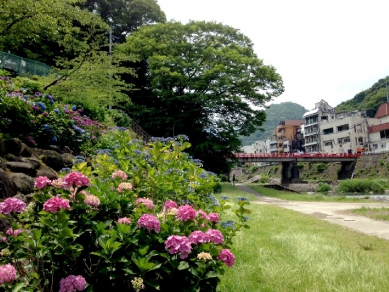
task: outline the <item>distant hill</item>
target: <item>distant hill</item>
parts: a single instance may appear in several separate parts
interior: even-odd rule
[[[368,116],[373,118],[377,110],[380,105],[387,102],[386,89],[386,84],[387,82],[389,87],[389,76],[385,77],[386,78],[381,79],[368,89],[365,90],[357,94],[351,99],[340,104],[335,108],[336,112],[346,111],[361,110],[366,110]]]
[[[286,119],[295,120],[302,119],[302,117],[308,110],[298,104],[291,102],[285,102],[278,104],[272,104],[266,111],[266,121],[262,127],[264,131],[259,130],[249,136],[241,137],[242,145],[249,145],[253,144],[256,140],[263,140],[270,139],[273,133],[279,122]]]

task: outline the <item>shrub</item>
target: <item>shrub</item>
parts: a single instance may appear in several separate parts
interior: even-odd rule
[[[327,192],[332,190],[332,187],[328,184],[323,182],[319,182],[318,185],[317,190],[316,188],[316,192]]]
[[[303,169],[304,167],[304,163],[303,162],[299,162],[298,161],[297,166],[299,169]]]
[[[225,200],[217,201],[211,193],[217,181],[214,174],[207,172],[199,166],[199,162],[190,158],[183,152],[190,144],[182,139],[174,140],[158,140],[148,143],[131,138],[128,132],[116,131],[108,134],[110,139],[116,142],[114,149],[101,149],[93,159],[91,167],[83,163],[76,164],[72,171],[59,179],[52,181],[45,177],[38,177],[35,184],[36,190],[33,202],[27,206],[17,198],[0,204],[0,212],[11,220],[12,228],[1,235],[0,247],[2,251],[1,268],[13,274],[2,287],[9,291],[65,291],[64,287],[77,287],[66,291],[83,290],[99,292],[111,289],[118,291],[137,291],[143,287],[147,291],[215,291],[219,278],[225,267],[234,265],[235,256],[228,249],[239,228],[247,227],[245,220],[247,200],[238,200],[238,207],[234,212],[238,218],[234,224],[221,224],[219,217],[228,206]]]
[[[270,178],[269,176],[265,174],[261,174],[260,177],[259,182],[263,184],[268,183],[270,179]]]
[[[250,172],[254,172],[258,170],[259,168],[259,166],[253,165],[252,167],[251,165]]]
[[[278,170],[279,166],[277,165],[276,164],[273,168],[273,172],[276,173]]]
[[[227,175],[223,174],[219,174],[218,176],[220,181],[223,182],[228,182],[228,178]]]
[[[351,180],[345,180],[341,181],[338,187],[338,191],[345,192],[351,192],[349,193],[355,192],[366,193],[370,192],[379,193],[383,193],[385,192],[385,188],[381,184],[374,180],[366,179],[355,179]]]
[[[323,172],[327,167],[327,163],[317,163],[316,166],[316,170],[319,172]]]

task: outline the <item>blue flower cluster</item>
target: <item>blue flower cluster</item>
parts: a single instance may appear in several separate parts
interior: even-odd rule
[[[125,127],[115,127],[114,130],[118,130],[119,131],[124,132],[128,129]]]
[[[83,134],[85,133],[85,130],[84,130],[79,127],[75,125],[74,124],[72,128],[77,132]]]
[[[224,200],[228,200],[231,199],[227,196],[220,196],[220,199]]]
[[[165,137],[167,138],[161,137],[151,137],[151,142],[155,142],[157,141],[165,143],[167,142],[174,141],[174,138],[172,137]]]
[[[227,228],[231,228],[235,229],[236,228],[235,226],[235,222],[231,220],[227,220],[229,221],[225,221],[220,223],[221,227],[226,229]]]
[[[44,103],[40,101],[36,103],[36,107],[37,105],[42,111],[46,110],[46,107]]]
[[[237,200],[240,201],[249,201],[248,198],[244,197],[238,197]]]
[[[57,108],[53,110],[55,111],[54,112],[57,114],[61,113],[59,112],[61,111]]]
[[[205,172],[203,172],[197,177],[202,178],[208,178],[208,174]]]
[[[53,136],[52,139],[53,142],[57,142],[57,137],[55,136]]]
[[[95,152],[98,154],[105,154],[110,155],[112,151],[111,149],[100,149]]]
[[[44,124],[43,127],[45,130],[49,131],[50,130],[50,126],[48,124]]]
[[[62,173],[66,172],[70,172],[71,170],[71,168],[63,168],[59,171]]]
[[[45,97],[49,100],[50,105],[51,104],[55,103],[54,102],[54,100],[52,96],[48,94],[47,93]]]
[[[189,141],[189,137],[185,135],[181,134],[177,136],[176,135],[175,140]]]

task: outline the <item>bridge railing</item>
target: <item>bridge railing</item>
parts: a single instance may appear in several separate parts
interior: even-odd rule
[[[234,154],[236,158],[357,158],[361,157],[361,153],[350,153],[352,154],[346,153],[289,153],[267,154],[245,153],[236,153]]]

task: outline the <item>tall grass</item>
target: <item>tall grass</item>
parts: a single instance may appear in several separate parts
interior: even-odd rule
[[[381,194],[385,193],[385,189],[384,184],[379,182],[380,181],[365,179],[354,179],[352,180],[342,180],[339,185],[338,187],[338,191],[343,192],[356,192],[365,193],[372,192],[377,194]]]
[[[389,244],[385,240],[355,232],[319,219],[274,206],[257,204],[255,196],[246,194],[229,186],[224,185],[222,195],[231,197],[231,204],[235,204],[236,197],[247,196],[252,203],[250,207],[252,211],[250,223],[251,228],[243,230],[235,240],[232,250],[237,257],[235,266],[227,270],[218,288],[220,292],[246,292],[269,291],[273,292],[304,291],[351,291],[355,292],[378,291],[389,291],[389,282],[387,278],[389,271]]]

